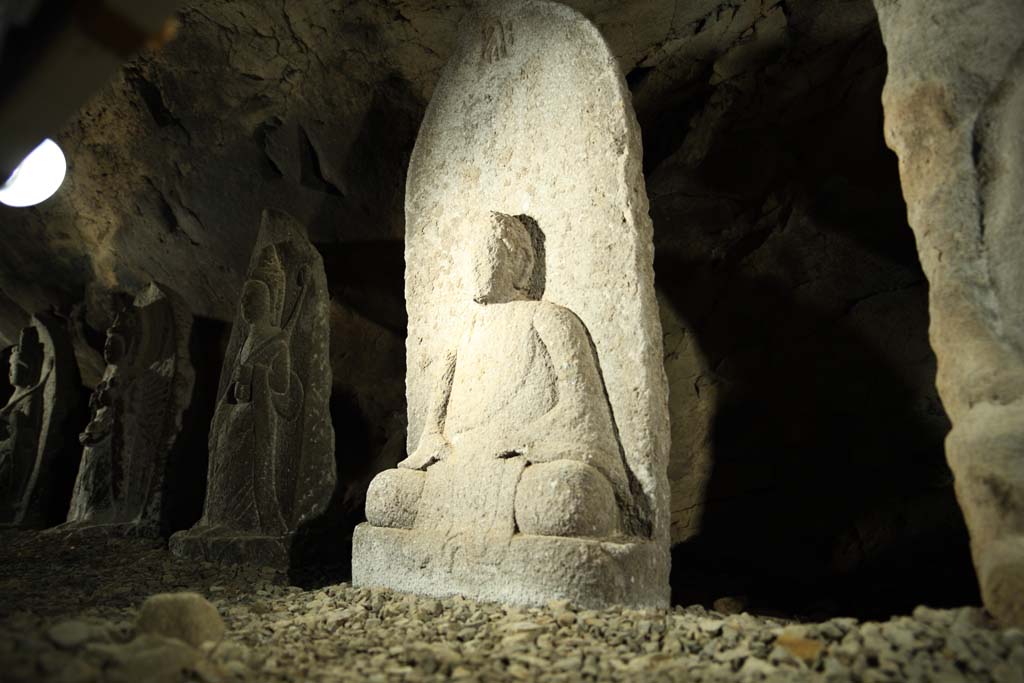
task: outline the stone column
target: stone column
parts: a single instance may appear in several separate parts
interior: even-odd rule
[[[947,458],[956,478],[957,495],[970,531],[973,556],[985,605],[1004,624],[1024,625],[1024,31],[1024,3],[1019,0],[874,0],[888,54],[889,73],[883,95],[886,141],[899,157],[902,185],[922,264],[930,284],[930,339],[938,358],[937,386],[954,427],[947,439]]]

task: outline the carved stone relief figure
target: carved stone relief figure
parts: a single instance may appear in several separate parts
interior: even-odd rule
[[[329,500],[334,488],[333,432],[328,411],[330,386],[329,343],[326,278],[320,256],[309,243],[300,227],[284,215],[266,212],[243,291],[222,375],[218,402],[210,435],[209,481],[203,518],[192,530],[174,535],[170,546],[176,554],[219,561],[262,563],[287,567],[290,539],[301,523],[317,515]]]
[[[58,469],[74,469],[76,462],[65,447],[63,432],[78,400],[76,391],[78,382],[67,334],[62,322],[50,315],[41,313],[33,317],[29,327],[23,328],[18,345],[9,354],[9,380],[14,390],[0,413],[0,523],[21,526],[45,526],[53,521],[54,510],[66,504],[67,492],[61,489]]]
[[[534,605],[562,597],[580,605],[664,606],[668,599],[667,393],[653,284],[651,230],[641,169],[639,132],[621,73],[596,29],[572,9],[539,0],[486,3],[469,22],[430,102],[410,164],[406,200],[407,395],[409,408],[408,458],[373,480],[367,496],[367,521],[353,537],[353,582],[442,596],[455,594]]]
[[[156,536],[162,531],[164,482],[167,470],[175,464],[168,460],[181,428],[182,415],[191,401],[195,377],[188,354],[192,317],[183,301],[166,287],[153,283],[146,287],[129,306],[119,312],[108,331],[103,353],[107,366],[90,399],[91,419],[79,438],[84,450],[67,522],[54,531]]]

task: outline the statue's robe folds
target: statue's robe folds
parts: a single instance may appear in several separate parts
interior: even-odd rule
[[[276,485],[279,480],[276,454],[287,451],[287,444],[296,438],[303,401],[301,382],[293,372],[288,371],[287,386],[276,392],[271,381],[272,367],[279,357],[289,355],[289,346],[285,335],[280,333],[258,345],[247,358],[237,364],[225,394],[221,398],[215,414],[213,434],[218,435],[211,451],[218,455],[210,471],[208,504],[200,527],[227,528],[249,534],[284,535],[288,530]]]
[[[444,418],[443,435],[453,448],[449,457],[428,467],[415,527],[441,533],[488,537],[491,541],[509,537],[516,531],[513,512],[516,488],[523,469],[531,463],[573,460],[593,466],[611,481],[620,503],[630,499],[627,479],[599,369],[584,326],[572,312],[548,301],[523,301],[477,307],[456,350],[455,369]]]
[[[22,503],[22,498],[36,463],[37,449],[41,426],[42,381],[34,387],[12,397],[8,405],[0,411],[0,450],[0,520],[12,520],[16,518]]]
[[[124,486],[124,467],[118,456],[121,444],[115,444],[115,434],[121,430],[121,415],[123,399],[120,394],[125,386],[130,386],[130,381],[125,378],[126,370],[113,365],[107,367],[103,379],[90,400],[94,415],[84,434],[83,467],[76,480],[68,516],[69,522],[86,524],[93,523],[101,524],[110,521],[111,513],[115,510]]]

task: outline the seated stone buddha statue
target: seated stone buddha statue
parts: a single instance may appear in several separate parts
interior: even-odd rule
[[[366,511],[369,524],[382,527],[427,529],[447,535],[477,534],[495,540],[518,533],[544,536],[612,538],[623,534],[622,511],[631,504],[630,487],[596,355],[585,326],[573,312],[557,304],[530,297],[529,289],[536,258],[529,231],[519,218],[491,212],[482,231],[477,230],[463,253],[462,273],[472,300],[460,331],[452,330],[458,343],[448,350],[417,447],[397,468],[379,473],[368,489]]]

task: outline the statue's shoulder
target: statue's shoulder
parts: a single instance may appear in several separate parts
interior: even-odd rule
[[[577,333],[584,330],[583,323],[573,311],[556,303],[541,300],[532,303],[534,308],[533,317],[535,327],[557,331]]]

